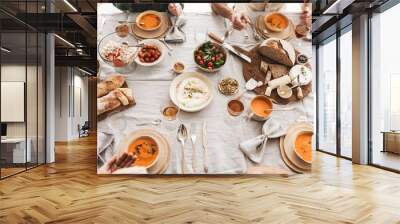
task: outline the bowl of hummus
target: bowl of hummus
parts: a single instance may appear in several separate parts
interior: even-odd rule
[[[182,110],[188,112],[196,112],[201,110],[208,106],[211,102],[213,98],[213,90],[211,81],[205,76],[199,73],[195,72],[188,72],[183,74],[176,77],[172,82],[170,88],[170,97],[173,103],[178,106]]]

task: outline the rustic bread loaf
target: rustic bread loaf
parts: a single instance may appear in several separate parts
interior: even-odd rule
[[[261,43],[258,49],[258,52],[262,55],[280,64],[282,64],[291,67],[295,64],[295,51],[292,45],[288,42],[287,41],[275,38],[271,38]]]

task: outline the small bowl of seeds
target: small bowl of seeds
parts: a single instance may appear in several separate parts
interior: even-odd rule
[[[238,92],[239,88],[239,83],[236,79],[228,77],[227,78],[223,78],[218,84],[218,88],[221,94],[229,96],[236,94]]]

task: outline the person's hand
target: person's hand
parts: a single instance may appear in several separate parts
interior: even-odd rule
[[[304,24],[306,24],[309,29],[311,28],[312,18],[312,12],[311,5],[309,4],[303,4],[302,9],[302,13],[300,17]]]
[[[100,174],[111,174],[119,169],[124,168],[130,167],[135,160],[136,158],[131,154],[124,152],[123,154],[119,155],[115,155],[100,168],[98,172]]]
[[[173,15],[176,16],[180,16],[182,13],[182,8],[180,4],[176,3],[169,3],[168,7],[168,11]]]
[[[232,18],[231,16],[230,20],[232,23],[233,28],[237,30],[241,30],[244,29],[247,24],[250,23],[250,20],[248,16],[244,14],[239,14],[241,15],[232,15]]]

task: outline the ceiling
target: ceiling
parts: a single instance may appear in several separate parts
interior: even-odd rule
[[[56,65],[63,64],[81,67],[86,69],[95,75],[96,67],[96,36],[97,14],[96,9],[97,1],[93,0],[47,0],[47,6],[45,0],[0,0],[0,25],[2,32],[2,45],[11,50],[7,55],[10,61],[25,61],[25,55],[29,59],[36,55],[37,48],[32,39],[37,33],[54,32],[59,36],[55,38],[55,43]],[[71,60],[77,64],[70,64]],[[70,44],[62,40],[67,40]],[[28,40],[28,45],[24,42]],[[48,13],[51,9],[52,13]],[[21,35],[26,33],[28,35]]]
[[[319,43],[324,40],[336,33],[336,31],[342,29],[347,26],[351,24],[353,19],[358,16],[369,11],[373,11],[391,0],[319,0],[313,1],[313,21],[312,26],[313,40],[313,44]]]

